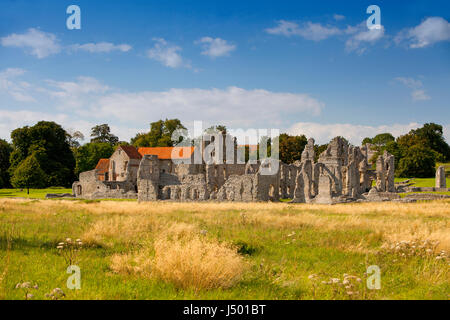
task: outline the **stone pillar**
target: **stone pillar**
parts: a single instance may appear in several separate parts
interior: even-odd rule
[[[385,192],[386,190],[386,177],[385,179],[386,174],[384,165],[384,161],[383,156],[379,156],[376,162],[376,187],[379,192]]]
[[[332,194],[332,183],[330,177],[327,175],[322,173],[319,177],[319,194],[315,197],[314,201],[315,203],[324,204],[331,204],[333,203]]]
[[[304,187],[304,195],[307,202],[311,201],[312,195],[312,186],[313,188],[312,179],[312,164],[311,160],[306,160],[303,164],[302,168]]]
[[[315,152],[314,149],[314,144],[315,142],[313,138],[309,138],[311,139],[308,139],[307,144],[304,149],[301,155],[301,162],[303,162],[307,160],[311,160],[312,163],[314,163]]]
[[[387,168],[386,177],[386,190],[389,192],[395,192],[395,180],[394,182],[395,174],[395,170],[394,166],[395,166],[394,156],[389,154],[385,151],[385,157],[384,155],[385,161],[385,167]]]
[[[305,203],[306,201],[305,195],[304,176],[302,170],[299,170],[296,177],[296,184],[294,192],[294,194],[292,202],[297,203]]]
[[[321,163],[317,163],[313,165],[313,195],[317,197],[319,185],[319,180],[320,172],[322,164]]]
[[[356,164],[354,160],[350,160],[348,164],[347,174],[348,174],[347,178],[348,180],[347,182],[349,187],[348,190],[348,196],[350,196],[354,198],[357,198],[359,194],[360,185],[359,180],[359,171]]]
[[[444,166],[440,166],[437,170],[436,172],[435,187],[438,188],[446,188],[446,183],[445,168]]]

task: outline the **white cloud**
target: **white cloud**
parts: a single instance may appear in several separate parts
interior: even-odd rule
[[[400,77],[396,77],[395,80],[401,83],[410,88],[412,88],[414,89],[422,87],[423,85],[421,81],[412,78]]]
[[[108,86],[104,85],[96,79],[91,77],[85,77],[81,76],[77,78],[76,82],[71,81],[65,82],[61,81],[47,80],[46,81],[49,85],[60,90],[58,91],[51,91],[50,94],[56,97],[65,98],[73,97],[74,96],[78,97],[80,95],[92,93],[102,93],[106,92],[109,88]]]
[[[332,36],[341,34],[343,32],[336,27],[328,26],[324,26],[319,23],[307,22],[300,26],[296,23],[291,21],[279,20],[277,26],[273,28],[269,28],[265,30],[267,33],[275,35],[281,35],[289,37],[292,36],[299,36],[304,38],[308,40],[318,41],[323,40]]]
[[[13,97],[14,100],[21,102],[35,102],[35,99],[29,94],[29,90],[31,86],[29,83],[22,81],[17,81],[16,78],[19,77],[25,73],[25,70],[18,68],[8,68],[0,73],[0,92],[8,94]]]
[[[431,97],[427,95],[423,89],[417,89],[419,90],[414,90],[411,94],[413,101],[430,100],[431,98]]]
[[[346,42],[346,49],[349,51],[355,51],[360,54],[364,53],[367,49],[367,44],[373,44],[379,40],[384,36],[385,28],[381,25],[381,29],[368,29],[365,21],[354,27],[348,26],[345,32],[352,35],[350,37]]]
[[[26,72],[25,70],[18,68],[8,68],[1,72],[0,71],[0,76],[5,78],[21,76],[22,75]]]
[[[96,43],[76,44],[71,46],[71,49],[77,51],[75,50],[79,50],[86,51],[92,53],[108,53],[112,51],[116,51],[127,52],[131,50],[132,48],[130,45],[126,44],[120,44],[116,45],[112,43],[108,42],[98,42],[100,43]]]
[[[110,88],[94,78],[81,76],[76,78],[76,81],[63,81],[45,80],[45,83],[48,84],[49,88],[41,89],[41,92],[45,93],[51,98],[57,101],[56,107],[61,110],[71,109],[79,115],[89,115],[89,106],[106,93]]]
[[[443,134],[444,138],[448,144],[449,142],[450,144],[450,123],[446,125],[443,125]]]
[[[324,124],[309,122],[298,122],[290,127],[287,131],[290,134],[300,135],[304,134],[308,137],[313,137],[318,144],[328,143],[333,138],[337,136],[342,136],[350,141],[353,145],[360,145],[362,141],[365,137],[372,137],[378,134],[388,132],[392,134],[396,137],[400,135],[408,133],[411,129],[415,129],[421,127],[421,125],[417,123],[402,124],[384,125],[375,126],[363,125],[358,125],[342,123],[330,124]]]
[[[236,45],[228,43],[226,40],[219,38],[204,37],[195,42],[202,44],[203,50],[200,54],[209,56],[213,58],[223,56],[227,56],[236,49]]]
[[[155,46],[147,51],[147,56],[151,59],[155,60],[161,63],[167,67],[176,68],[184,66],[188,66],[184,62],[181,56],[178,52],[182,50],[180,46],[171,45],[161,38],[155,38],[154,41],[156,41]]]
[[[274,92],[260,89],[249,90],[236,87],[230,87],[223,89],[170,89],[166,91],[150,91],[126,92],[106,85],[96,79],[88,77],[79,77],[72,81],[58,81],[50,80],[42,81],[46,86],[38,93],[54,99],[49,100],[50,104],[44,99],[42,103],[48,111],[14,110],[0,110],[0,137],[7,138],[12,130],[23,125],[32,125],[41,120],[55,121],[65,127],[82,131],[88,138],[90,127],[100,123],[109,123],[114,134],[118,135],[121,140],[128,140],[138,132],[147,131],[150,122],[166,118],[179,118],[185,124],[195,120],[200,120],[214,124],[220,123],[232,128],[266,127],[279,128],[286,128],[287,119],[301,119],[302,115],[319,115],[325,103],[305,93]],[[345,124],[323,124],[312,122],[300,122],[291,126],[287,131],[292,134],[305,134],[309,137],[314,137],[318,143],[325,143],[337,135],[341,135],[358,145],[364,137],[384,132],[390,132],[396,136],[403,134],[414,128],[420,127],[418,123],[372,126]],[[398,77],[397,81],[421,91],[422,82],[416,79]],[[18,77],[24,74],[25,70],[12,68],[0,72],[0,76]],[[449,140],[450,126],[444,127],[445,138]],[[22,88],[30,87],[36,90],[33,84],[22,83]]]
[[[343,15],[338,14],[334,14],[333,17],[336,21],[340,21],[345,19],[345,16]]]
[[[66,51],[84,51],[92,53],[108,53],[113,51],[128,52],[133,48],[127,44],[116,44],[108,42],[104,42],[80,44],[75,44],[63,47],[60,45],[58,40],[54,34],[41,31],[35,28],[31,28],[22,34],[18,34],[14,33],[8,36],[1,38],[0,41],[1,45],[7,47],[15,47],[24,48],[31,54],[40,59],[50,56],[50,55],[60,53],[63,49]]]
[[[91,114],[107,114],[122,121],[130,121],[138,123],[145,119],[157,119],[183,116],[183,120],[219,121],[228,125],[243,126],[249,126],[263,123],[280,124],[285,115],[305,112],[314,115],[319,115],[324,104],[316,99],[306,94],[278,93],[260,89],[248,90],[236,87],[230,87],[226,89],[171,89],[167,91],[154,92],[150,91],[131,93],[114,93],[106,95],[95,102],[95,108]]]
[[[22,34],[16,34],[14,33],[8,36],[1,38],[1,42],[2,46],[9,47],[13,47],[26,48],[30,50],[30,53],[40,59],[60,52],[61,48],[55,35],[50,33],[43,32],[37,29],[31,28]]]
[[[394,40],[398,44],[404,41],[408,43],[410,48],[423,48],[431,45],[438,42],[445,41],[450,41],[450,23],[441,17],[429,17],[422,22],[417,26],[413,28],[403,30],[397,34]]]
[[[367,45],[372,44],[383,38],[385,31],[383,26],[379,29],[368,29],[365,21],[355,26],[348,26],[344,29],[329,25],[323,25],[319,23],[306,22],[301,25],[291,21],[280,20],[276,27],[264,30],[269,34],[280,35],[288,37],[295,36],[299,36],[308,40],[319,41],[324,40],[333,36],[345,36],[339,38],[343,39],[347,38],[345,45],[347,51],[351,52],[354,51],[360,54],[364,53],[367,49]],[[340,15],[335,15],[336,20],[342,19]]]
[[[426,94],[425,90],[423,89],[423,85],[421,81],[412,78],[398,77],[393,80],[395,80],[403,84],[407,87],[411,89],[412,89],[411,94],[412,100],[415,101],[420,101],[432,99],[431,98],[430,96]]]
[[[41,121],[53,121],[59,124],[66,130],[78,131],[82,132],[85,137],[84,142],[89,142],[91,128],[98,124],[107,122],[110,120],[105,119],[95,122],[95,119],[84,120],[82,119],[75,119],[73,115],[69,113],[51,113],[39,112],[28,110],[19,110],[15,111],[7,110],[0,110],[0,138],[10,141],[10,135],[13,130],[25,126],[32,126]],[[135,136],[137,132],[146,132],[149,130],[148,123],[146,127],[133,127],[126,125],[110,125],[111,132],[116,135],[122,140],[128,141]]]
[[[35,97],[45,108],[52,107],[60,112],[91,120],[106,121],[105,118],[112,123],[125,123],[132,127],[145,127],[149,122],[164,118],[179,118],[183,121],[201,120],[215,122],[219,121],[229,126],[246,127],[257,125],[270,125],[279,127],[286,123],[287,117],[300,114],[319,115],[325,103],[305,93],[273,92],[261,89],[248,90],[236,87],[230,87],[223,89],[170,89],[166,91],[150,91],[126,92],[110,87],[91,77],[79,77],[72,81],[59,81],[49,80],[41,81],[44,85],[34,90]],[[21,74],[19,70],[9,70],[11,74]]]
[[[1,138],[9,140],[11,131],[17,128],[22,127],[26,125],[33,125],[42,120],[54,121],[61,124],[61,123],[69,121],[67,115],[59,114],[50,114],[46,113],[27,110],[20,110],[16,111],[6,110],[0,110],[0,136]]]

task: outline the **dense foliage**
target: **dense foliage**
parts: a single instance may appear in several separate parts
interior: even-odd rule
[[[150,123],[150,131],[147,133],[138,133],[135,137],[131,139],[131,144],[137,147],[164,147],[173,146],[172,135],[175,130],[182,129],[186,129],[181,123],[180,119],[167,119],[158,121]]]
[[[91,130],[91,142],[96,143],[108,143],[111,145],[116,145],[119,141],[118,137],[114,135],[110,132],[110,128],[108,124],[101,124],[103,125],[98,125],[94,126]]]
[[[69,144],[66,131],[59,125],[53,122],[42,121],[31,127],[27,126],[21,128],[15,129],[11,134],[13,150],[10,156],[10,174],[14,174],[15,171],[25,159],[32,155],[35,157],[46,176],[43,186],[69,186],[74,180],[75,159]]]
[[[102,158],[108,158],[114,153],[115,147],[110,144],[106,142],[91,142],[79,147],[79,148],[74,149],[74,154],[76,162],[75,175],[78,176],[82,172],[94,169],[98,162]]]
[[[29,188],[41,188],[45,187],[48,180],[48,178],[44,171],[42,170],[38,160],[36,154],[32,154],[19,164],[19,166],[15,169],[10,181],[15,188],[27,188],[27,193],[29,193]]]
[[[435,173],[435,157],[431,151],[431,149],[419,144],[414,145],[407,149],[403,157],[399,160],[399,164],[397,170],[398,176],[403,177],[432,177]]]
[[[301,155],[307,143],[307,139],[305,135],[297,136],[292,136],[284,133],[279,135],[279,156],[281,161],[288,164],[292,163],[297,160],[301,160]]]
[[[450,161],[450,147],[445,140],[443,136],[443,130],[442,126],[434,123],[427,123],[422,127],[411,131],[407,134],[400,136],[395,140],[391,134],[386,133],[378,135],[373,138],[364,138],[363,143],[373,143],[377,152],[374,156],[375,158],[386,150],[395,156],[396,176],[403,177],[416,177],[420,178],[433,177],[435,173],[435,166],[436,162]]]
[[[10,186],[10,179],[8,169],[9,171],[10,164],[9,160],[10,156],[11,151],[12,153],[12,148],[9,143],[4,140],[0,139],[0,188],[4,188]]]

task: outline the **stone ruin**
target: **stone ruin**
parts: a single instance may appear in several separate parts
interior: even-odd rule
[[[440,165],[436,171],[435,187],[440,189],[442,188],[446,188],[446,180],[445,167]]]
[[[234,161],[220,160],[214,156],[214,148],[208,148],[212,155],[207,162],[184,161],[192,160],[197,156],[195,150],[177,161],[173,159],[165,159],[160,150],[165,148],[143,148],[131,150],[135,147],[119,147],[110,159],[111,163],[100,171],[96,169],[80,174],[80,181],[73,183],[73,192],[76,197],[91,199],[113,198],[136,199],[143,201],[167,200],[176,201],[277,201],[290,198],[292,203],[306,203],[329,204],[357,201],[377,201],[399,198],[395,193],[394,176],[394,157],[386,151],[377,158],[375,170],[370,163],[368,148],[350,145],[343,137],[335,137],[315,162],[314,139],[309,139],[299,161],[289,164],[269,158],[247,163],[238,163],[234,155]],[[219,149],[225,153],[229,153],[222,144]],[[236,139],[234,139],[234,151],[236,151]]]

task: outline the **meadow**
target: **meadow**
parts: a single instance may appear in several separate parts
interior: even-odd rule
[[[24,299],[28,293],[30,299],[52,299],[47,294],[60,287],[64,292],[62,299],[448,299],[450,291],[448,253],[450,249],[450,200],[409,203],[351,203],[332,206],[282,203],[189,203],[157,202],[147,203],[108,201],[0,199],[0,299]],[[66,270],[69,264],[79,265],[81,272],[81,290],[71,290],[66,287],[68,276]],[[381,273],[381,290],[368,290],[366,269],[372,265],[379,266]],[[71,238],[69,245],[77,248],[76,239],[81,241],[80,250],[69,254],[67,238]],[[37,288],[15,288],[24,281]],[[69,255],[74,260],[70,263],[65,258]]]
[[[60,187],[49,187],[51,188],[39,189],[30,189],[28,194],[27,189],[16,189],[12,188],[8,189],[0,189],[0,198],[22,198],[41,199],[45,199],[46,194],[51,193],[59,194],[68,193],[72,194],[72,189]]]

